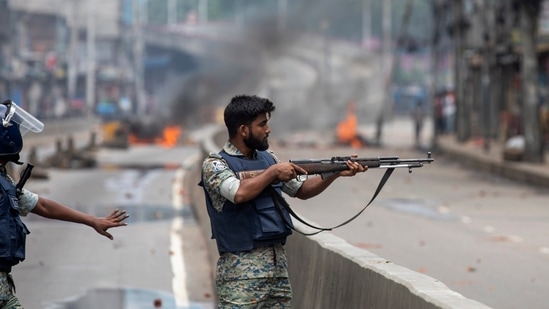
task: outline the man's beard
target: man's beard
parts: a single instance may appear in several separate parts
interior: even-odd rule
[[[262,151],[266,150],[269,148],[269,144],[267,139],[262,140],[257,138],[253,135],[251,135],[246,139],[245,138],[244,143],[248,148],[257,150]]]

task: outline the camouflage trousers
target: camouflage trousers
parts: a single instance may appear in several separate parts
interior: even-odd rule
[[[0,272],[0,309],[23,309],[23,308],[15,294],[15,287],[14,282],[12,276],[8,273]]]
[[[11,299],[0,301],[0,308],[3,309],[23,309],[23,307],[20,303],[17,297],[13,294],[12,294],[10,298]]]
[[[216,288],[220,309],[290,308],[292,292],[287,269],[287,258],[282,243],[269,246],[256,248],[247,252],[227,253],[221,254],[216,265]]]
[[[259,308],[263,309],[280,308],[290,308],[292,293],[290,282],[288,278],[252,278],[227,281],[216,280],[216,288],[219,300],[218,309],[254,309]]]

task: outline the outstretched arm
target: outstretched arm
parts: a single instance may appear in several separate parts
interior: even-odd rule
[[[37,204],[31,212],[46,218],[59,220],[83,224],[92,227],[100,234],[112,240],[113,236],[106,231],[110,228],[128,225],[123,221],[130,216],[124,210],[115,210],[107,217],[96,217],[68,207],[47,198],[39,197]]]

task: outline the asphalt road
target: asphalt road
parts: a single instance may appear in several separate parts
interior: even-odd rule
[[[549,289],[549,244],[546,237],[549,226],[549,209],[547,205],[549,189],[529,186],[463,167],[457,162],[450,161],[440,154],[433,153],[435,160],[433,164],[415,170],[410,175],[406,169],[396,169],[378,197],[357,219],[333,232],[351,244],[368,250],[395,263],[438,279],[457,292],[495,308],[547,308],[546,293]],[[271,140],[271,145],[281,160],[313,158],[318,159],[357,153],[360,157],[397,156],[404,158],[425,157],[425,152],[412,148],[411,123],[406,119],[392,121],[386,128],[386,147],[357,149],[337,148],[326,142],[326,137],[314,132],[306,134],[302,133]],[[318,225],[325,227],[335,226],[359,212],[371,198],[384,170],[372,169],[353,178],[340,178],[320,196],[304,201],[289,198],[290,203],[296,211]],[[365,134],[373,133],[365,127]]]
[[[85,303],[84,308],[97,308],[97,301],[117,302],[116,308],[139,308],[150,305],[155,299],[163,299],[165,308],[207,308],[212,306],[211,277],[211,266],[204,252],[206,240],[200,234],[185,202],[185,197],[175,185],[184,169],[174,168],[197,153],[195,146],[169,150],[153,147],[137,147],[128,152],[111,150],[99,152],[104,167],[92,170],[50,170],[50,180],[30,180],[28,187],[45,196],[50,197],[87,212],[105,216],[114,207],[126,208],[132,216],[127,227],[112,230],[114,242],[102,237],[87,227],[29,216],[25,221],[31,230],[27,246],[28,259],[16,267],[14,273],[18,294],[27,308],[59,308],[77,302]],[[549,225],[549,211],[546,206],[549,190],[506,180],[465,168],[434,152],[435,162],[410,174],[404,169],[396,170],[375,202],[359,218],[333,232],[355,246],[364,248],[395,263],[438,279],[457,292],[496,308],[546,308],[545,293],[549,288],[549,245],[545,236]],[[357,149],[334,147],[322,132],[300,133],[290,137],[273,134],[271,145],[281,159],[323,158],[354,153],[367,157],[397,155],[403,158],[425,157],[425,153],[412,148],[409,121],[393,121],[385,128],[386,147]],[[373,169],[354,178],[339,179],[320,196],[306,201],[288,199],[296,211],[321,226],[333,226],[351,217],[364,207],[374,191],[384,170]]]

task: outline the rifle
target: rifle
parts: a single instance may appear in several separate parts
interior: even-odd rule
[[[21,173],[19,181],[16,186],[17,197],[18,197],[22,194],[22,190],[27,180],[30,178],[32,170],[34,167],[35,166],[29,163],[28,163],[26,167]]]
[[[368,168],[383,168],[387,169],[379,183],[371,199],[357,214],[345,221],[337,225],[330,227],[319,227],[311,224],[298,216],[290,207],[281,195],[271,186],[268,187],[273,198],[277,210],[287,226],[293,230],[303,235],[308,236],[314,235],[323,231],[329,231],[347,224],[357,218],[375,199],[394,170],[396,168],[407,168],[410,174],[414,168],[419,168],[434,161],[431,152],[427,152],[427,157],[418,159],[401,159],[397,156],[389,156],[373,158],[357,158],[348,156],[342,157],[333,157],[330,159],[317,159],[289,160],[307,171],[307,175],[297,175],[297,180],[304,181],[309,174],[316,174],[325,177],[341,171],[350,169],[346,163],[348,160],[360,163],[363,166],[368,166]],[[310,233],[302,232],[293,228],[291,222],[287,222],[281,212],[282,208],[286,209],[290,215],[302,223],[318,231]],[[240,179],[252,178],[259,174],[264,170],[254,170],[252,171],[242,171],[237,174]]]
[[[427,157],[418,159],[401,159],[397,156],[389,156],[370,158],[356,158],[348,156],[341,156],[324,159],[313,159],[291,160],[289,161],[295,164],[307,171],[307,175],[297,175],[297,180],[304,181],[308,175],[319,175],[323,178],[344,170],[348,170],[349,168],[346,163],[349,160],[360,164],[365,167],[372,168],[385,168],[389,169],[400,168],[407,168],[410,174],[414,168],[420,168],[424,166],[424,164],[429,164],[434,161],[431,152],[427,152]],[[261,170],[255,170],[251,171],[242,171],[237,174],[240,179],[253,178],[263,171]]]

